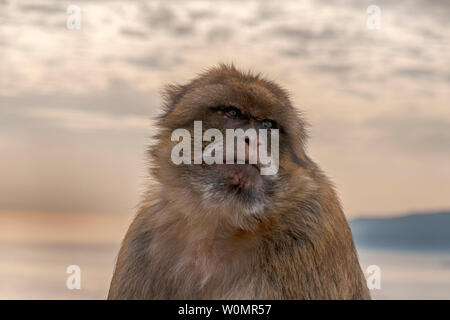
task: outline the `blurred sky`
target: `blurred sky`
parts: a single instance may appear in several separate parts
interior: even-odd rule
[[[102,214],[132,216],[146,182],[145,150],[155,129],[151,120],[159,111],[160,102],[159,91],[166,82],[185,82],[201,71],[220,62],[233,62],[239,67],[260,72],[277,81],[290,91],[295,105],[304,112],[310,124],[309,153],[335,182],[348,217],[394,214],[411,210],[450,208],[450,2],[445,0],[379,1],[136,1],[0,1],[0,212],[6,215],[26,213],[54,214]],[[381,9],[381,30],[371,30],[366,27],[367,6],[376,3]],[[66,29],[67,7],[72,3],[81,7],[81,30]]]

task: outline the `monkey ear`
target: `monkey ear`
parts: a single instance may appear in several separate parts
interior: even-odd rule
[[[306,153],[306,146],[308,138],[308,131],[307,129],[309,125],[307,121],[303,117],[301,113],[297,111],[298,117],[296,120],[293,116],[290,129],[292,130],[288,130],[288,145],[291,156],[292,161],[298,165],[303,167],[307,167],[309,159]]]
[[[176,84],[169,84],[164,87],[162,91],[163,105],[163,113],[161,117],[161,118],[165,118],[166,117],[170,114],[181,99],[186,93],[189,90],[188,85],[181,85],[174,83]]]

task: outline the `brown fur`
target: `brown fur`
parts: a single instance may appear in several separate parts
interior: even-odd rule
[[[233,66],[222,65],[208,71],[186,85],[167,87],[165,111],[160,120],[160,132],[155,145],[151,148],[152,162],[151,170],[154,180],[122,244],[108,295],[108,299],[370,299],[364,276],[359,264],[351,233],[332,185],[315,163],[308,158],[304,150],[306,141],[305,124],[290,103],[287,93],[275,84],[256,75],[242,73]],[[170,151],[174,143],[169,140],[173,129],[182,127],[191,128],[192,120],[202,120],[211,127],[215,124],[204,108],[217,102],[235,103],[257,118],[271,118],[282,124],[284,133],[280,136],[280,168],[277,187],[267,196],[270,200],[262,209],[253,211],[236,202],[224,202],[217,206],[214,201],[192,185],[187,169],[177,168],[170,160]]]

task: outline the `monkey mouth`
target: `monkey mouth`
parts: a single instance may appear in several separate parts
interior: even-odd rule
[[[260,167],[255,164],[230,164],[228,165],[223,165],[223,168],[221,168],[221,173],[220,173],[225,180],[225,185],[228,191],[235,193],[239,193],[247,191],[253,190],[258,187],[261,183]]]

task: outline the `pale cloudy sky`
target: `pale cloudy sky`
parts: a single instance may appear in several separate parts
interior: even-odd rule
[[[443,0],[379,1],[186,1],[20,1],[0,0],[0,212],[41,212],[133,215],[146,179],[144,152],[154,129],[151,119],[158,113],[160,103],[159,90],[166,82],[185,82],[201,70],[221,62],[233,62],[240,67],[260,72],[277,81],[290,91],[295,105],[304,112],[311,126],[309,152],[335,182],[349,218],[370,214],[394,214],[413,210],[450,208],[450,2]],[[381,30],[371,30],[366,27],[367,6],[377,4],[381,10]],[[81,30],[66,29],[67,7],[72,4],[81,7]]]

